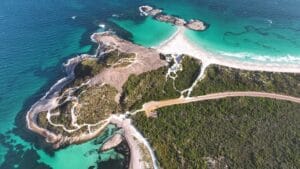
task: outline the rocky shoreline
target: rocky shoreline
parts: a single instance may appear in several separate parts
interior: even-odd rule
[[[152,49],[145,48],[119,38],[111,32],[106,32],[104,33],[96,33],[91,36],[92,41],[97,43],[99,46],[96,52],[96,55],[86,55],[86,54],[70,59],[65,65],[67,76],[56,83],[45,95],[45,96],[35,103],[27,113],[26,118],[28,129],[45,137],[47,142],[53,145],[54,148],[58,148],[65,145],[84,142],[97,136],[104,129],[106,125],[110,123],[110,119],[102,120],[101,125],[95,124],[91,124],[86,127],[88,127],[89,131],[83,133],[75,136],[67,136],[62,133],[55,133],[48,129],[40,126],[39,125],[37,120],[40,113],[44,112],[48,113],[47,118],[49,120],[52,116],[56,116],[56,112],[49,112],[49,110],[54,110],[63,103],[60,103],[61,99],[65,97],[61,93],[64,88],[75,79],[74,70],[78,64],[83,61],[92,59],[99,58],[115,49],[129,53],[133,53],[137,56],[131,61],[127,65],[115,67],[112,66],[106,67],[98,74],[88,79],[87,86],[92,86],[104,84],[110,85],[118,91],[115,101],[118,102],[122,92],[122,87],[130,75],[134,74],[136,75],[156,69],[165,65],[166,63],[159,58],[159,53]],[[72,123],[77,121],[74,121],[72,116]],[[72,132],[77,130],[69,130]],[[94,128],[91,131],[89,128]],[[60,126],[56,127],[60,129]],[[68,100],[68,98],[64,100]]]
[[[197,31],[203,31],[207,29],[207,24],[202,21],[195,19],[188,20],[188,21],[182,18],[177,17],[172,15],[170,15],[163,13],[163,10],[154,8],[152,6],[144,5],[146,6],[141,6],[140,5],[139,10],[142,16],[151,16],[155,19],[162,22],[170,23],[177,26],[183,26],[189,29]]]
[[[130,75],[138,75],[168,65],[165,61],[160,59],[160,55],[155,49],[142,47],[120,38],[111,32],[106,32],[102,33],[94,33],[91,37],[92,41],[99,45],[94,55],[90,55],[84,54],[71,59],[64,65],[67,73],[66,77],[58,81],[45,95],[45,96],[35,103],[27,113],[26,118],[28,129],[44,137],[47,143],[51,144],[56,149],[72,144],[78,144],[92,139],[96,137],[104,131],[108,124],[115,124],[124,130],[124,134],[118,134],[109,139],[98,151],[106,151],[119,146],[126,141],[130,148],[128,160],[130,159],[130,167],[138,169],[153,165],[151,160],[144,161],[145,156],[155,161],[154,154],[146,140],[142,137],[123,113],[122,109],[116,109],[102,117],[95,117],[95,114],[87,114],[86,110],[91,110],[91,105],[87,105],[88,102],[79,101],[84,98],[82,93],[87,93],[89,89],[98,91],[90,92],[88,100],[98,106],[97,99],[90,95],[96,93],[101,94],[100,89],[108,85],[116,91],[115,104],[120,104],[120,98],[123,92],[122,87],[128,79]],[[89,73],[93,71],[89,65],[100,69],[91,76],[77,77],[83,73]],[[103,93],[102,100],[108,100],[108,93],[112,91],[103,89]],[[80,117],[81,109],[85,113]],[[87,122],[92,119],[94,123]],[[101,112],[99,108],[97,112]]]
[[[106,151],[116,147],[123,141],[123,136],[120,134],[118,133],[116,134],[109,139],[109,140],[105,142],[101,148],[101,151]]]

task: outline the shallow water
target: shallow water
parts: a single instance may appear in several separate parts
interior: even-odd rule
[[[113,151],[104,154],[94,153],[88,153],[100,147],[102,143],[96,144],[92,141],[79,145],[74,145],[53,153],[47,153],[38,147],[43,145],[40,138],[26,130],[23,116],[33,103],[38,99],[60,78],[64,76],[61,64],[78,53],[93,52],[89,36],[95,31],[105,31],[97,26],[100,22],[107,25],[106,30],[111,29],[124,38],[147,47],[155,46],[162,42],[176,30],[174,26],[156,21],[150,18],[140,17],[137,7],[143,3],[137,0],[114,0],[110,1],[96,0],[92,1],[76,0],[69,1],[51,0],[26,0],[2,0],[0,6],[0,122],[0,158],[1,168],[10,168],[17,167],[26,169],[39,167],[66,168],[86,168],[97,163],[100,157],[105,162],[111,157],[117,157],[121,159],[121,155]],[[209,30],[202,32],[187,31],[187,37],[208,50],[244,60],[255,59],[260,62],[264,61],[271,62],[277,59],[287,62],[300,57],[300,13],[298,9],[300,1],[294,0],[276,0],[272,1],[244,0],[231,0],[219,1],[215,0],[187,1],[182,0],[170,1],[163,0],[159,1],[150,0],[145,3],[164,8],[167,13],[178,15],[187,19],[194,18],[203,20],[210,24]],[[98,137],[103,141],[113,133]],[[112,165],[117,163],[108,161]],[[76,15],[76,19],[71,18]]]
[[[240,60],[252,59],[258,61],[280,61],[278,62],[300,61],[300,13],[298,9],[300,5],[300,1],[291,0],[287,1],[283,0],[268,1],[248,0],[231,0],[219,1],[215,0],[189,1],[177,0],[171,4],[167,1],[156,1],[150,2],[164,9],[168,13],[178,15],[188,19],[195,18],[203,20],[209,24],[209,29],[204,32],[189,31],[188,36],[192,41],[208,50],[225,56],[234,57]]]
[[[113,20],[113,21],[124,29],[128,31],[133,33],[133,37],[132,39],[135,43],[140,44],[146,47],[150,47],[157,46],[163,41],[167,39],[175,32],[177,28],[176,27],[166,23],[156,21],[152,18],[148,17],[142,22],[137,24],[130,20]]]
[[[104,134],[100,137],[97,139],[88,142],[84,144],[77,145],[73,145],[65,149],[56,152],[54,157],[52,157],[47,154],[43,151],[39,149],[38,153],[41,159],[39,161],[45,163],[50,166],[54,168],[62,168],[66,169],[83,168],[87,168],[92,166],[96,167],[97,165],[96,163],[98,160],[103,161],[111,161],[114,163],[118,162],[118,160],[122,160],[123,156],[117,152],[113,150],[103,153],[99,154],[98,151],[104,141],[108,138],[113,134],[115,130],[115,126],[109,126],[105,134]],[[66,162],[66,158],[67,158],[69,162]]]

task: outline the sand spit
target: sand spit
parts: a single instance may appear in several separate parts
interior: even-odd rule
[[[282,63],[272,62],[268,63],[256,62],[257,63],[243,61],[239,61],[235,59],[226,58],[223,56],[212,53],[196,45],[189,41],[185,35],[186,28],[182,27],[178,27],[178,30],[168,40],[164,42],[159,46],[155,48],[160,52],[166,54],[186,54],[191,56],[202,61],[206,65],[215,64],[233,68],[254,71],[260,71],[277,72],[296,73],[300,73],[300,63],[294,63],[296,64],[291,63],[287,65],[282,65]]]

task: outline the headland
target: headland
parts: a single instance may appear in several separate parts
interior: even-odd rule
[[[160,10],[144,6],[140,8],[142,13],[153,16],[160,21],[171,22],[175,25],[179,25],[176,33],[166,41],[156,48],[146,48],[120,38],[111,32],[95,33],[91,36],[91,40],[99,45],[94,55],[86,54],[70,59],[65,65],[67,76],[56,83],[45,96],[35,103],[27,113],[27,128],[45,137],[47,142],[55,148],[71,144],[77,144],[92,139],[99,135],[108,124],[114,124],[122,129],[121,134],[113,137],[105,145],[103,152],[114,147],[126,140],[130,148],[130,167],[138,169],[143,168],[158,168],[159,164],[149,143],[135,127],[130,118],[140,112],[146,112],[148,116],[157,117],[158,109],[167,106],[232,97],[262,97],[272,99],[279,99],[299,103],[299,79],[300,67],[296,65],[285,67],[278,65],[265,65],[254,63],[241,62],[230,60],[209,52],[193,44],[186,38],[184,33],[186,29],[194,29],[185,22],[181,25],[180,18],[161,14]],[[242,79],[246,79],[247,83],[238,84],[239,88],[226,88],[222,91],[232,91],[224,93],[218,93],[214,94],[203,96],[203,89],[198,87],[203,83],[216,85],[221,79],[214,81],[213,77],[219,77],[215,72],[226,74],[224,82],[233,77],[238,77]],[[273,84],[274,77],[284,82]],[[220,88],[215,87],[212,91]],[[286,89],[288,87],[296,90]]]

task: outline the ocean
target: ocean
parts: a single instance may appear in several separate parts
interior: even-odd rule
[[[90,40],[90,35],[95,31],[113,30],[121,37],[146,47],[157,46],[176,31],[176,27],[165,23],[161,23],[150,18],[141,17],[138,12],[138,6],[147,4],[162,8],[167,13],[177,15],[186,19],[196,18],[204,21],[209,24],[209,29],[203,32],[187,31],[187,37],[196,44],[210,51],[242,61],[248,61],[268,63],[292,63],[300,64],[300,13],[298,9],[300,1],[296,0],[274,0],[270,1],[248,0],[192,0],[188,1],[180,0],[169,1],[165,0],[158,1],[150,0],[146,1],[134,0],[95,0],[91,1],[77,0],[64,1],[58,0],[2,0],[0,4],[0,125],[0,168],[7,169],[13,168],[32,169],[36,168],[73,169],[81,169],[99,166],[99,168],[120,168],[124,159],[123,154],[114,150],[102,154],[97,151],[103,142],[115,132],[114,126],[110,126],[104,134],[93,140],[79,145],[73,145],[57,151],[52,151],[45,147],[40,137],[28,131],[25,124],[24,116],[32,104],[44,95],[55,82],[64,76],[64,71],[62,65],[67,59],[82,53],[93,53],[96,47]],[[99,24],[107,25],[104,30]]]

